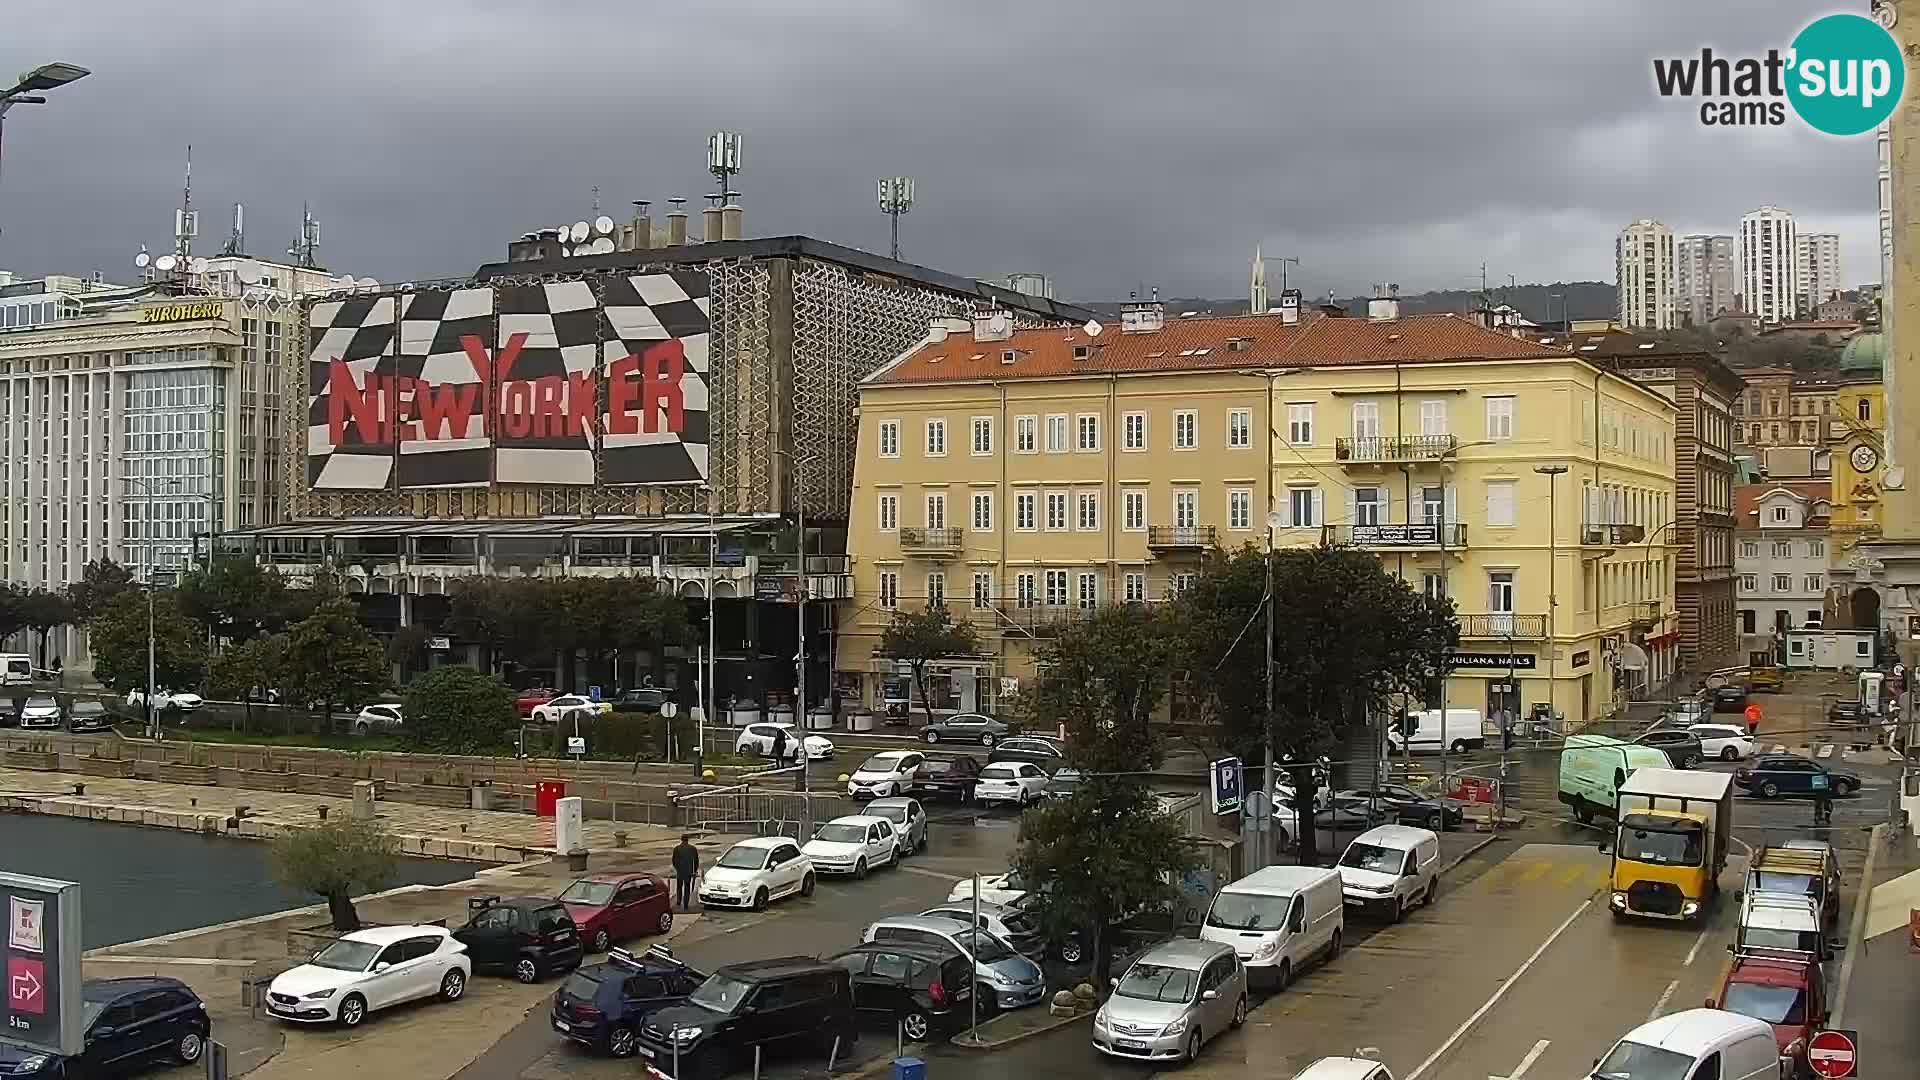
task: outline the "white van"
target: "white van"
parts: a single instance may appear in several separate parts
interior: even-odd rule
[[[1411,751],[1439,753],[1443,748],[1456,755],[1484,747],[1486,741],[1482,712],[1472,709],[1446,709],[1442,719],[1442,710],[1429,709],[1405,714],[1405,726],[1411,727]],[[1394,750],[1408,750],[1409,736],[1398,729],[1403,725],[1396,723],[1386,735]]]
[[[1436,892],[1440,858],[1438,834],[1424,828],[1392,824],[1379,826],[1354,838],[1336,866],[1343,882],[1344,902],[1347,906],[1378,911],[1397,923],[1411,906],[1431,904]]]
[[[1229,884],[1215,896],[1201,928],[1201,940],[1232,944],[1253,983],[1284,989],[1295,973],[1316,957],[1334,958],[1341,946],[1344,924],[1344,907],[1341,877],[1334,869],[1296,866],[1270,866]]]
[[[1589,1080],[1628,1076],[1717,1077],[1721,1080],[1778,1080],[1782,1075],[1773,1027],[1762,1020],[1720,1010],[1703,1008],[1682,1011],[1652,1020],[1632,1030],[1609,1051],[1589,1075]]]
[[[31,685],[33,680],[32,676],[33,670],[30,656],[23,654],[0,654],[0,685],[15,685],[22,686]]]

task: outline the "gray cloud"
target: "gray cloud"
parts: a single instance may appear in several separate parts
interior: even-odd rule
[[[1830,140],[1796,126],[1725,133],[1701,128],[1690,105],[1656,98],[1651,57],[1784,45],[1799,26],[1832,5],[1808,0],[1413,3],[924,2],[743,0],[668,6],[601,0],[532,5],[494,0],[159,6],[123,1],[10,0],[8,26],[37,30],[0,48],[0,71],[66,58],[96,73],[9,117],[0,204],[0,267],[129,276],[138,244],[167,245],[186,144],[192,142],[204,248],[217,247],[232,200],[248,203],[250,249],[267,255],[291,241],[303,198],[325,223],[323,257],[332,268],[387,280],[459,274],[500,256],[512,235],[585,215],[593,185],[617,217],[629,199],[705,194],[704,137],[719,126],[744,132],[749,233],[798,232],[883,250],[887,224],[873,204],[873,180],[899,172],[917,177],[919,202],[901,229],[907,258],[961,274],[1050,273],[1065,297],[1109,299],[1143,283],[1171,295],[1239,295],[1253,246],[1303,259],[1292,278],[1312,291],[1354,291],[1377,279],[1417,289],[1477,283],[1482,261],[1495,280],[1610,278],[1613,234],[1628,220],[1653,215],[1684,231],[1734,232],[1741,214],[1765,202],[1794,209],[1802,228],[1840,231],[1848,282],[1876,278],[1873,140]]]

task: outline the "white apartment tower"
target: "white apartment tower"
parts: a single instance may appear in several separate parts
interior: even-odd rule
[[[1802,310],[1809,311],[1830,300],[1837,298],[1842,286],[1840,263],[1840,239],[1838,233],[1806,233],[1795,236],[1795,280],[1798,303]]]
[[[1742,217],[1740,228],[1741,291],[1745,310],[1768,325],[1793,320],[1798,312],[1795,268],[1796,238],[1794,219],[1790,211],[1769,205],[1762,207]]]
[[[1732,235],[1692,234],[1676,240],[1675,288],[1677,317],[1696,326],[1704,325],[1722,311],[1732,306],[1735,293],[1737,243]]]
[[[1675,325],[1674,280],[1675,249],[1673,231],[1662,223],[1644,218],[1624,228],[1616,239],[1616,277],[1618,284],[1618,313],[1622,325],[1630,329],[1671,329]]]

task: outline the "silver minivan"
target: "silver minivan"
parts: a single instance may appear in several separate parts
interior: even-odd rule
[[[1231,1027],[1238,1027],[1245,1022],[1247,1007],[1247,976],[1231,944],[1187,939],[1178,939],[1160,944],[1137,958],[1113,984],[1113,993],[1095,1015],[1093,1044],[1103,1054],[1136,1059],[1194,1061],[1207,1041]]]

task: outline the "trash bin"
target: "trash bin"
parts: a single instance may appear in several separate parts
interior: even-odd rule
[[[537,816],[551,818],[555,816],[558,801],[567,795],[567,786],[565,780],[543,780],[536,783],[535,798],[535,810]]]
[[[916,1057],[899,1057],[894,1060],[894,1068],[893,1072],[894,1080],[925,1080],[926,1074],[926,1065],[924,1060]]]
[[[494,793],[491,780],[479,780],[471,783],[470,788],[470,808],[477,810],[491,810],[495,808],[494,801]]]

